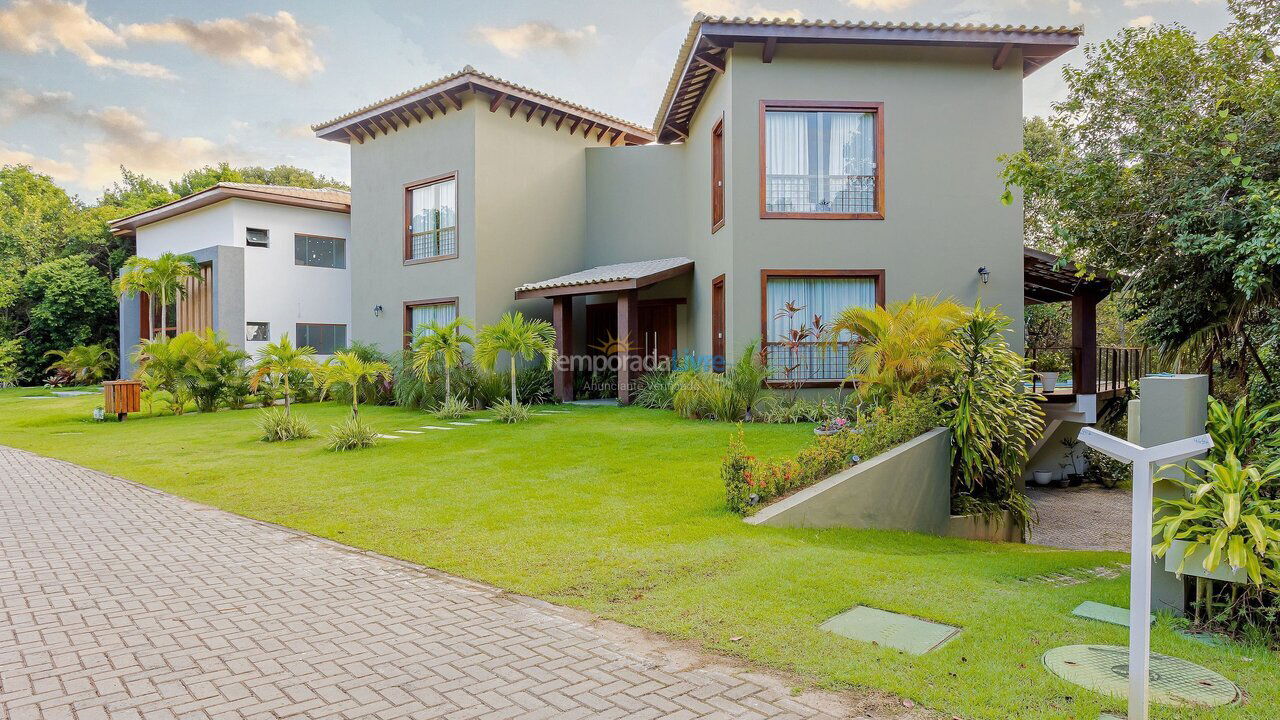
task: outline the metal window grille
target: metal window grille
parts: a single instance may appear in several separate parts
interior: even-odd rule
[[[767,212],[792,213],[828,213],[851,214],[876,212],[876,177],[872,175],[821,175],[767,174],[766,179],[766,208]]]
[[[457,252],[456,227],[448,227],[435,230],[429,230],[411,234],[411,259],[420,259],[434,257],[455,255]]]
[[[800,344],[794,348],[785,343],[769,342],[764,345],[766,363],[770,371],[769,380],[781,382],[790,381],[840,381],[848,375],[853,343],[843,342],[834,347],[820,343],[808,342]]]

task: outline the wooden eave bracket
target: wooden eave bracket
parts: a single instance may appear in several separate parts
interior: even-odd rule
[[[1006,43],[1001,45],[993,60],[992,66],[993,70],[1002,70],[1013,48],[1013,43]]]

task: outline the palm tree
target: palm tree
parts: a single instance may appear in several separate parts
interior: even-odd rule
[[[134,297],[141,292],[152,298],[159,298],[161,319],[159,328],[167,328],[167,309],[169,300],[186,295],[186,280],[194,278],[202,282],[203,278],[198,262],[190,255],[180,255],[167,252],[156,258],[134,256],[125,261],[120,277],[114,282],[117,295]],[[157,328],[152,328],[152,339],[156,337]]]
[[[358,420],[358,389],[361,383],[374,383],[381,379],[389,383],[394,375],[390,364],[384,361],[365,361],[353,352],[340,351],[334,353],[326,362],[324,366],[322,392],[326,392],[334,385],[347,385],[351,388],[353,417]]]
[[[855,346],[849,362],[849,375],[846,380],[857,380],[859,393],[865,398],[885,398],[907,394],[921,389],[945,370],[947,360],[942,347],[953,330],[965,317],[966,310],[950,300],[941,301],[936,297],[912,296],[909,300],[893,304],[888,308],[849,307],[843,310],[829,328],[830,334],[826,342],[828,348],[835,348],[841,341],[841,335],[847,333],[854,338]]]
[[[104,343],[75,346],[65,351],[51,350],[45,353],[46,357],[52,356],[57,359],[46,369],[60,372],[83,384],[94,384],[102,380],[114,369],[117,359],[117,353]]]
[[[422,374],[423,378],[429,382],[429,365],[438,356],[442,359],[445,383],[445,399],[452,398],[450,379],[451,369],[463,363],[463,346],[473,344],[472,338],[461,333],[462,328],[475,329],[469,320],[460,317],[445,325],[441,325],[435,322],[418,326],[420,331],[426,331],[413,341],[413,368]]]
[[[290,414],[290,386],[289,379],[290,373],[300,371],[305,372],[311,369],[315,364],[311,357],[317,351],[311,346],[294,347],[288,337],[288,333],[284,333],[278,342],[270,343],[261,349],[250,380],[250,389],[256,392],[260,382],[264,377],[278,376],[282,379],[284,388],[285,416]]]
[[[516,376],[516,356],[521,354],[527,361],[538,355],[544,356],[547,369],[553,366],[556,356],[555,344],[556,334],[551,324],[539,319],[526,320],[521,312],[507,312],[495,324],[486,326],[478,332],[474,356],[475,361],[491,371],[495,369],[499,353],[504,350],[510,357],[511,401],[513,405],[518,403]]]

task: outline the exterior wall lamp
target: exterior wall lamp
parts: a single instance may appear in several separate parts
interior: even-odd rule
[[[980,277],[983,284],[988,284],[990,277],[990,271],[986,266],[982,266],[978,268],[977,272]]]
[[[373,307],[373,313],[375,317],[380,317],[383,312],[383,306],[379,304]]]

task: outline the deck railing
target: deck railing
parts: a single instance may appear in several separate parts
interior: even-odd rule
[[[1060,346],[1053,347],[1028,348],[1026,354],[1036,368],[1036,362],[1052,354],[1064,354],[1070,356],[1071,378],[1070,393],[1094,394],[1123,391],[1131,383],[1152,371],[1153,360],[1151,351],[1145,347],[1097,346],[1090,367],[1085,363],[1084,348]],[[1039,377],[1033,379],[1033,388],[1040,389]]]

